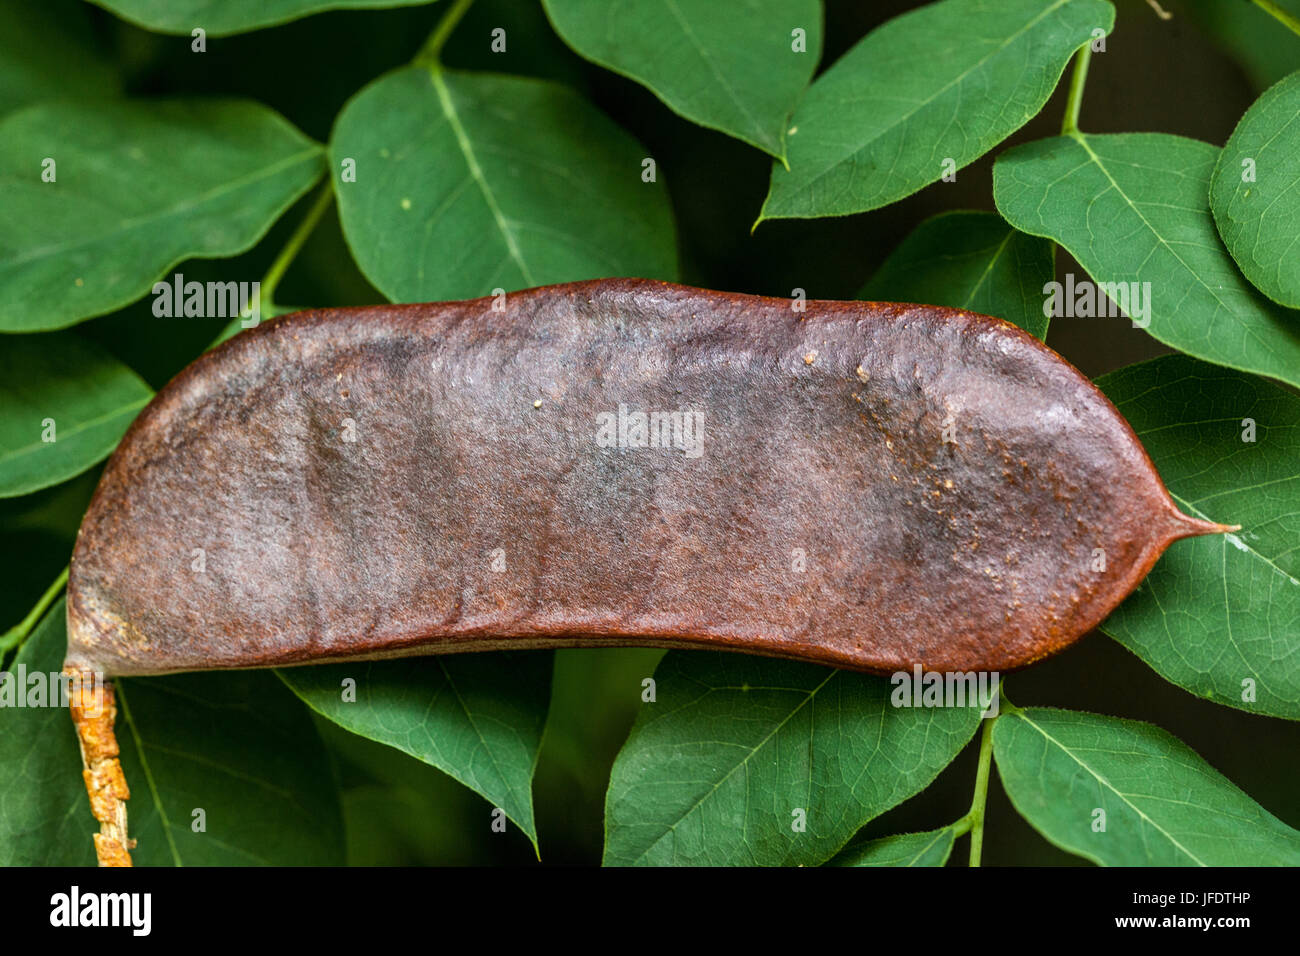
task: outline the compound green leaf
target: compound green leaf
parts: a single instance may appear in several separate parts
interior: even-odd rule
[[[362,662],[277,670],[281,679],[318,713],[352,732],[396,748],[443,771],[503,810],[537,845],[531,788],[549,705],[553,654],[538,652],[471,654],[390,661]]]
[[[157,32],[190,35],[194,29],[203,29],[208,36],[230,35],[284,23],[317,13],[339,9],[374,9],[418,5],[431,0],[91,0],[127,21]]]
[[[998,716],[993,732],[995,758],[1003,785],[1018,812],[1054,845],[1105,866],[1300,865],[1300,834],[1277,819],[1209,765],[1188,746],[1160,728],[1140,722],[1049,708],[1030,708]]]
[[[321,175],[323,150],[272,111],[258,104],[240,101],[104,102],[98,103],[53,103],[24,109],[0,120],[0,331],[27,332],[59,328],[122,307],[147,293],[157,279],[186,257],[229,257],[251,248],[281,214]]]
[[[997,214],[974,211],[944,212],[923,222],[895,249],[857,296],[864,300],[909,302],[947,306],[1002,318],[1044,340],[1049,321],[1044,312],[1044,286],[1054,278],[1052,243],[1012,230]]]
[[[954,826],[932,831],[893,835],[852,844],[839,853],[826,865],[835,866],[900,867],[943,867],[950,856],[957,834]]]
[[[1169,356],[1115,371],[1096,382],[1133,426],[1177,502],[1186,513],[1242,527],[1238,532],[1186,540],[1173,545],[1140,586],[1103,624],[1101,628],[1179,687],[1216,702],[1255,713],[1300,719],[1300,533],[1300,398],[1266,381],[1182,356]]]
[[[0,498],[21,495],[70,479],[108,456],[137,413],[152,398],[152,390],[131,370],[96,345],[69,333],[6,337],[0,350]]]
[[[645,704],[613,768],[606,803],[606,865],[820,865],[838,851],[864,823],[924,788],[972,737],[981,717],[979,708],[897,708],[890,703],[891,685],[886,679],[810,665],[726,653],[671,652],[656,669],[656,702]]]
[[[384,76],[361,91],[346,105],[335,126],[330,152],[336,177],[349,162],[355,163],[355,182],[341,181],[337,187],[344,234],[362,271],[381,292],[396,302],[456,300],[558,282],[625,275],[670,279],[676,274],[676,244],[671,212],[662,182],[643,182],[645,152],[634,140],[574,92],[555,83],[532,79],[409,67]]]
[[[1266,91],[1245,113],[1222,151],[1212,177],[1210,203],[1219,233],[1240,269],[1253,284],[1273,301],[1293,309],[1300,306],[1300,72],[1293,73]]]
[[[1030,142],[1000,156],[994,168],[994,199],[1004,218],[1018,230],[1055,240],[1068,250],[1098,284],[1143,306],[1127,310],[1155,338],[1179,350],[1211,362],[1300,384],[1300,314],[1281,308],[1258,293],[1240,273],[1220,241],[1209,210],[1210,177],[1220,150],[1202,142],[1164,134],[1075,135]]]
[[[784,140],[789,117],[819,62],[822,39],[822,10],[817,0],[543,0],[547,12],[559,35],[581,56],[645,85],[678,114],[696,123],[729,134],[779,158],[785,156]]]
[[[1114,10],[1108,0],[942,0],[895,18],[870,33],[814,82],[795,110],[787,140],[788,171],[774,164],[770,189],[758,220],[846,215],[889,205],[975,160],[1032,118],[1049,98],[1073,52],[1113,26]]]

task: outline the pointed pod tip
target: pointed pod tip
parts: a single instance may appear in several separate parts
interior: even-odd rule
[[[1234,524],[1229,525],[1193,517],[1185,514],[1175,507],[1171,509],[1173,540],[1189,537],[1214,534],[1230,533],[1241,530],[1241,525]]]

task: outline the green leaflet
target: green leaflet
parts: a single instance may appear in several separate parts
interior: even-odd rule
[[[0,331],[28,332],[60,328],[119,308],[146,294],[157,280],[185,257],[229,257],[251,248],[285,209],[320,177],[322,149],[268,108],[247,101],[205,101],[62,103],[34,106],[0,120]],[[54,160],[55,182],[44,181],[48,160]],[[231,276],[231,280],[250,280],[257,277]]]
[[[336,178],[349,160],[355,161],[356,182],[336,181],[343,231],[362,272],[393,302],[415,302],[462,299],[557,282],[624,275],[669,279],[676,276],[676,242],[671,212],[662,182],[642,182],[644,149],[607,118],[566,87],[542,80],[407,67],[380,78],[351,99],[337,120],[330,149]]]
[[[834,855],[864,823],[924,788],[970,739],[980,721],[979,708],[902,709],[891,706],[888,680],[815,666],[726,653],[670,652],[656,670],[656,702],[645,704],[613,768],[606,803],[605,864],[818,865]]]
[[[67,332],[50,335],[8,337],[0,350],[0,498],[25,494],[76,476],[107,456],[153,392],[135,373],[96,345]]]
[[[133,790],[128,806],[130,836],[139,841],[133,856],[136,865],[329,865],[343,862],[341,816],[335,785],[323,746],[305,710],[269,673],[244,671],[118,681],[117,731],[124,773]],[[7,710],[0,740],[0,865],[76,865],[94,862],[91,834],[98,829],[87,802],[75,733],[66,707],[47,707]],[[28,674],[59,672],[65,648],[65,601],[59,600],[25,644],[16,661],[26,665]],[[196,832],[200,808],[205,831]]]
[[[1210,175],[1220,151],[1206,143],[1164,134],[1075,135],[1030,142],[1000,156],[994,168],[994,198],[1001,215],[1018,230],[1055,240],[1069,251],[1097,283],[1137,283],[1149,308],[1149,334],[1188,354],[1219,364],[1300,384],[1300,314],[1282,309],[1256,292],[1239,272],[1219,240],[1208,206]]]
[[[1044,312],[1044,286],[1054,278],[1052,243],[1012,230],[997,214],[963,210],[939,214],[920,224],[890,255],[857,296],[863,300],[909,302],[948,306],[1005,319],[1044,340],[1049,321]]]
[[[826,864],[830,866],[906,867],[943,867],[947,862],[957,835],[955,827],[949,826],[933,831],[893,835],[852,844],[847,847]]]
[[[114,95],[120,90],[121,80],[115,65],[105,56],[95,41],[86,5],[78,0],[42,0],[38,3],[0,3],[0,116],[41,100],[69,97],[93,98]]]
[[[91,0],[126,20],[150,30],[166,33],[189,35],[196,28],[203,28],[209,36],[229,35],[280,24],[313,14],[336,9],[387,8],[424,4],[431,0]]]
[[[531,787],[549,704],[553,653],[519,652],[405,659],[397,661],[361,662],[278,670],[279,677],[318,713],[352,732],[396,748],[442,770],[498,807],[537,844]],[[355,700],[344,700],[345,681],[354,680]]]
[[[1115,11],[1107,0],[942,0],[895,18],[870,33],[815,81],[796,108],[787,142],[788,170],[773,166],[770,189],[758,220],[846,215],[889,205],[975,160],[1032,118],[1047,101],[1073,51],[1093,39],[1095,30],[1110,32]]]
[[[1245,113],[1221,153],[1211,181],[1210,202],[1218,232],[1238,266],[1250,281],[1274,302],[1293,308],[1300,307],[1300,70],[1268,89]]]
[[[1300,719],[1300,530],[1300,398],[1266,381],[1179,356],[1170,356],[1118,370],[1096,381],[1136,431],[1180,507],[1189,514],[1243,527],[1239,532],[1187,540],[1174,544],[1136,591],[1102,624],[1102,629],[1139,656],[1165,678],[1199,696],[1253,713]]]
[[[581,56],[645,85],[676,113],[691,121],[726,133],[782,159],[785,153],[784,140],[790,114],[816,68],[822,47],[822,10],[818,0],[611,0],[595,3],[586,0],[543,0],[546,11],[560,36]],[[802,44],[791,34],[803,30]]]
[[[1103,865],[1185,866],[1300,865],[1300,834],[1270,814],[1198,756],[1191,748],[1161,729],[1145,723],[1057,709],[1031,708],[1000,715],[993,730],[995,759],[1002,782],[1017,811],[1053,844]]]

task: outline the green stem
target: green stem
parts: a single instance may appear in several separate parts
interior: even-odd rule
[[[326,180],[308,211],[259,283],[256,307],[259,321],[297,310],[294,308],[276,306],[274,296],[281,279],[329,206],[334,194],[332,180]],[[247,315],[239,315],[232,319],[221,331],[207,348],[211,349],[242,331]]]
[[[978,766],[974,793],[970,809],[963,822],[969,821],[970,839],[970,851],[969,866],[979,868],[981,859],[986,801],[992,754],[992,730],[997,718],[985,718],[980,745]]]
[[[439,66],[441,51],[458,24],[475,0],[456,0],[413,59],[414,64],[436,68]]]
[[[18,650],[66,584],[69,571],[66,565],[29,613],[21,622],[8,630],[0,639],[0,660],[12,650]]]
[[[1285,10],[1272,0],[1252,0],[1256,6],[1268,13],[1297,34],[1300,35],[1300,18]]]
[[[1075,55],[1067,102],[1061,130],[1063,135],[1075,135],[1079,132],[1078,124],[1083,94],[1092,50],[1090,42],[1079,48]]]
[[[309,210],[266,273],[260,283],[260,293],[259,304],[262,309],[268,311],[274,309],[274,295],[283,276],[328,207],[333,197],[332,181],[327,179]]]

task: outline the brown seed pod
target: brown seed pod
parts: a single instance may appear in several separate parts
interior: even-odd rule
[[[947,308],[856,302],[806,302],[724,294],[641,280],[606,280],[528,290],[497,300],[304,312],[266,324],[197,359],[145,408],[109,462],[76,542],[68,591],[68,667],[116,676],[507,648],[636,644],[731,649],[866,670],[1009,670],[1058,651],[1103,620],[1176,538],[1225,530],[1177,511],[1132,430],[1088,380],[1035,339],[1002,321]]]
[[[731,649],[866,670],[1008,670],[1055,652],[1094,627],[1133,589],[1172,540],[1227,529],[1179,513],[1129,426],[1087,379],[1032,337],[999,320],[947,308],[856,302],[798,302],[712,292],[641,280],[607,280],[528,290],[497,300],[305,312],[249,331],[191,364],[142,412],[109,462],[79,533],[68,584],[68,673],[115,676],[509,648],[634,644]],[[102,830],[95,843],[102,865],[129,865],[124,784],[117,761],[110,717],[92,721],[74,707],[88,786]]]

